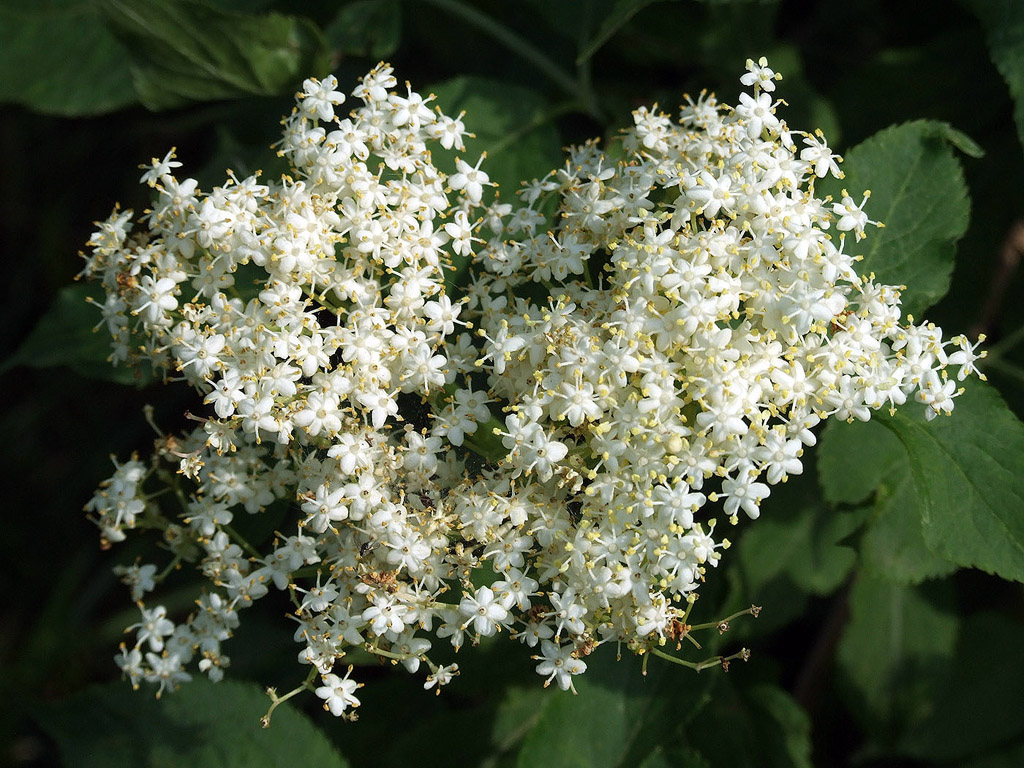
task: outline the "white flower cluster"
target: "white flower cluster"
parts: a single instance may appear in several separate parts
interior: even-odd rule
[[[121,570],[143,612],[133,643],[118,660],[130,680],[174,686],[192,662],[216,680],[228,662],[221,646],[238,624],[238,611],[275,588],[291,593],[301,660],[324,684],[314,690],[336,716],[357,705],[357,682],[334,671],[349,650],[360,649],[428,673],[425,688],[447,684],[458,668],[434,664],[427,655],[439,638],[456,647],[505,630],[538,653],[538,674],[567,690],[593,647],[611,641],[643,654],[684,636],[696,589],[729,541],[716,538],[714,510],[755,518],[772,485],[802,471],[801,455],[823,418],[862,419],[915,395],[931,415],[952,410],[956,390],[944,367],[956,363],[963,379],[978,357],[964,338],[944,343],[940,328],[902,324],[898,290],[857,275],[845,246],[872,222],[849,196],[834,204],[814,196],[814,180],[840,171],[823,137],[792,132],[776,113],[774,71],[750,61],[738,107],[730,108],[705,95],[687,102],[676,122],[655,110],[637,109],[618,162],[591,144],[572,149],[564,167],[524,187],[519,205],[483,204],[489,176],[460,159],[450,175],[434,166],[428,146],[461,149],[464,126],[412,91],[398,96],[390,68],[378,66],[352,94],[363,103],[343,119],[334,110],[344,99],[333,78],[307,81],[279,145],[296,174],[271,185],[236,178],[207,194],[172,177],[173,153],[151,165],[142,179],[157,191],[154,206],[131,232],[131,212],[115,212],[94,236],[86,273],[101,277],[108,297],[103,309],[118,360],[146,360],[199,389],[214,413],[185,438],[163,438],[151,463],[125,462],[87,505],[108,543],[135,527],[160,528],[178,563],[192,561],[210,582],[193,614],[178,624],[141,600],[172,569],[138,564]],[[292,519],[261,551],[232,525],[238,515],[259,515],[273,505],[288,505]],[[453,256],[474,259],[466,295],[453,303],[443,278]],[[171,515],[143,485],[162,477],[182,506]]]

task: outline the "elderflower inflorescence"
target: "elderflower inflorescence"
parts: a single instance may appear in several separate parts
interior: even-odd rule
[[[611,641],[643,654],[684,635],[697,588],[730,542],[718,537],[715,516],[756,518],[773,485],[802,472],[801,452],[816,440],[812,429],[827,416],[863,420],[914,395],[932,415],[951,412],[956,391],[945,365],[971,373],[978,356],[963,337],[947,343],[934,325],[902,325],[898,290],[856,274],[846,235],[859,242],[872,222],[848,194],[838,204],[815,197],[814,182],[840,169],[823,136],[790,131],[771,96],[777,76],[763,60],[749,63],[739,106],[731,109],[707,95],[688,101],[675,122],[655,109],[637,109],[622,141],[626,159],[613,161],[591,143],[572,149],[564,167],[524,186],[517,205],[484,202],[491,182],[482,168],[458,158],[449,174],[435,167],[428,146],[463,149],[464,126],[411,90],[399,96],[389,67],[374,69],[351,94],[362,103],[342,119],[336,80],[306,81],[279,146],[295,174],[264,185],[251,176],[202,193],[193,179],[175,180],[173,153],[149,166],[142,180],[156,190],[155,202],[132,229],[132,212],[115,211],[94,236],[85,273],[101,278],[108,297],[102,309],[117,361],[148,362],[200,390],[210,415],[187,436],[161,438],[151,462],[124,462],[87,506],[107,543],[121,541],[132,528],[160,528],[177,564],[190,561],[210,583],[190,616],[178,623],[142,600],[174,568],[139,563],[120,570],[143,614],[117,661],[131,681],[156,683],[161,691],[188,678],[188,664],[218,680],[229,662],[221,647],[239,624],[239,611],[274,590],[286,590],[293,601],[299,657],[323,682],[314,691],[337,716],[358,705],[356,681],[336,671],[348,651],[359,648],[426,674],[425,689],[449,683],[459,670],[428,658],[438,639],[458,648],[506,630],[535,653],[539,675],[567,690],[595,646]],[[275,504],[291,515],[270,541],[249,543],[236,529]],[[444,278],[453,257],[472,259],[466,296],[454,302]],[[168,515],[145,485],[172,484],[183,507]]]

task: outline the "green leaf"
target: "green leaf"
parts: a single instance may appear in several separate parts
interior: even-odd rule
[[[109,31],[94,3],[87,0],[50,0],[46,2],[8,2],[0,6],[0,102],[16,102],[45,113],[67,116],[94,115],[114,111],[138,102],[132,85],[128,53]]]
[[[110,26],[131,52],[133,81],[140,100],[151,110],[167,109],[192,102],[255,95],[279,94],[296,87],[305,77],[326,74],[327,65],[320,30],[308,19],[271,13],[260,16],[217,9],[199,0],[100,0]]]
[[[544,705],[553,693],[538,685],[530,687],[510,686],[506,690],[503,698],[496,711],[492,731],[492,741],[498,751],[504,753],[518,744],[535,725],[543,710]]]
[[[861,544],[865,567],[898,582],[913,583],[953,572],[957,566],[975,567],[1009,579],[1024,581],[1024,477],[1018,468],[1024,465],[1024,427],[992,388],[979,381],[969,381],[952,417],[925,421],[923,410],[910,404],[893,416],[881,413],[869,424],[831,425],[823,434],[819,477],[827,499],[833,502],[859,502],[876,487],[873,515]],[[903,447],[895,454],[892,441],[880,432],[885,424]]]
[[[787,566],[787,573],[796,585],[815,595],[827,595],[837,589],[846,579],[856,563],[856,551],[843,543],[849,536],[861,526],[866,515],[862,510],[829,513],[825,508],[811,508],[809,524],[805,524],[807,533],[801,556],[793,558]]]
[[[751,599],[760,600],[757,590],[778,576],[785,575],[792,584],[809,593],[820,595],[828,594],[841,585],[855,564],[856,554],[853,549],[840,543],[860,525],[865,515],[862,511],[842,512],[831,511],[818,505],[807,504],[791,510],[795,513],[784,516],[763,515],[740,539],[739,560],[747,582],[755,591]]]
[[[901,584],[916,584],[928,579],[948,575],[958,570],[958,564],[932,551],[925,542],[922,526],[922,506],[905,453],[895,465],[889,479],[879,487],[873,514],[860,543],[860,550],[863,568],[871,573]]]
[[[1020,640],[1024,631],[1021,621],[997,614],[983,613],[965,620],[959,635],[960,639],[952,659],[940,668],[944,673],[936,698],[936,705],[928,709],[925,717],[906,730],[898,744],[900,751],[923,760],[961,763],[964,758],[999,746],[1024,732],[1024,719],[1009,713],[1019,713],[1024,694],[1024,656],[1020,652]]]
[[[673,748],[666,748],[659,746],[644,759],[638,768],[675,768],[684,766],[688,768],[711,768],[711,764],[697,751],[689,747]]]
[[[34,368],[66,366],[85,377],[123,384],[145,385],[152,381],[152,374],[121,366],[115,367],[109,361],[111,350],[111,339],[104,329],[94,330],[100,321],[100,313],[90,300],[102,303],[104,291],[96,285],[76,284],[62,288],[54,303],[13,355],[0,365],[0,373],[22,364]]]
[[[401,4],[396,0],[357,0],[339,9],[334,18],[323,31],[328,47],[337,55],[370,57],[379,60],[391,56],[398,47],[401,37]]]
[[[638,764],[658,744],[673,736],[707,703],[709,688],[716,683],[714,672],[700,675],[655,659],[650,660],[647,676],[641,675],[639,662],[628,654],[616,662],[613,648],[602,647],[586,659],[589,671],[573,680],[579,695],[550,689],[537,722],[528,735],[518,756],[520,768],[532,768],[543,765],[547,768],[629,768]]]
[[[1024,145],[1024,6],[1017,0],[971,0],[968,4],[978,17],[984,29],[991,58],[1008,85],[1014,101],[1014,117],[1020,142]]]
[[[922,504],[917,495],[906,452],[896,436],[876,420],[868,422],[830,422],[820,438],[818,458],[819,479],[825,499],[833,504],[859,503],[874,495],[869,504],[870,517],[859,545],[864,569],[893,581],[910,584],[951,573],[958,567],[955,563],[931,551],[925,544],[922,529]]]
[[[467,127],[476,137],[466,141],[466,151],[461,153],[434,152],[441,158],[458,154],[473,165],[482,152],[488,153],[482,168],[499,185],[502,197],[510,202],[521,181],[541,176],[559,165],[562,155],[560,138],[553,121],[557,114],[540,94],[530,89],[480,77],[459,77],[434,86],[430,89],[436,96],[436,102],[446,114],[455,115],[465,109]]]
[[[741,533],[736,556],[742,571],[747,592],[744,601],[767,602],[769,598],[761,591],[782,576],[791,592],[793,587],[807,593],[821,595],[831,592],[845,580],[856,560],[855,551],[843,542],[863,523],[865,514],[862,510],[835,511],[824,508],[813,480],[816,461],[815,456],[808,454],[804,456],[806,476],[792,476],[785,482],[774,485],[763,506],[761,517]]]
[[[832,419],[828,423],[821,435],[817,449],[818,475],[824,499],[831,504],[854,504],[865,500],[878,486],[884,477],[891,472],[893,463],[903,458],[904,452],[897,438],[876,421],[864,422],[856,421],[848,423]]]
[[[1024,582],[1024,462],[1024,426],[1009,409],[995,390],[980,380],[967,381],[966,392],[957,399],[953,415],[926,422],[921,408],[906,408],[891,417],[882,413],[879,417],[899,438],[907,452],[914,485],[914,494],[921,503],[924,539],[928,547],[945,558],[963,566],[975,567],[1008,579]]]
[[[839,646],[837,656],[840,670],[855,699],[851,709],[860,716],[868,729],[889,741],[895,737],[891,730],[905,728],[925,717],[938,700],[935,669],[952,657],[957,637],[957,617],[936,607],[928,600],[922,587],[910,587],[861,573],[853,585],[849,597],[850,618]]]
[[[811,768],[810,721],[805,711],[783,689],[763,683],[746,689],[731,681],[731,672],[729,684],[720,686],[711,703],[693,722],[686,736],[712,766],[762,766],[772,768]]]
[[[466,141],[466,152],[457,153],[436,148],[433,152],[435,164],[443,170],[454,172],[454,157],[458,155],[473,165],[482,153],[488,153],[481,167],[499,187],[498,194],[504,201],[513,202],[521,181],[543,176],[560,164],[562,155],[559,135],[553,123],[556,113],[538,93],[530,89],[480,77],[459,77],[434,86],[430,89],[436,96],[436,103],[446,114],[454,116],[465,110],[467,127],[476,137]],[[448,282],[455,283],[468,263],[468,258],[454,258],[455,268]]]
[[[347,765],[317,728],[303,715],[287,705],[276,708],[270,728],[262,728],[259,721],[269,707],[269,697],[256,685],[231,681],[214,684],[199,678],[156,700],[150,691],[134,691],[124,682],[94,688],[42,711],[39,718],[43,728],[56,739],[65,766],[72,768],[105,768],[109,766],[134,766],[138,768],[188,765],[209,768],[250,768],[315,765],[319,768],[342,768]]]
[[[873,273],[881,283],[907,285],[901,296],[905,313],[919,313],[934,303],[946,293],[952,272],[956,243],[967,229],[970,204],[962,169],[950,146],[973,146],[973,142],[943,122],[917,121],[885,129],[845,153],[843,169],[847,177],[840,183],[831,178],[819,185],[819,192],[829,192],[837,202],[843,188],[857,201],[864,190],[870,190],[871,196],[865,210],[872,219],[883,223],[885,228],[869,230],[863,243],[855,243],[852,237],[847,238],[847,252],[864,256],[857,268],[861,275]]]
[[[965,133],[944,122],[936,121],[929,121],[933,135],[944,140],[963,153],[974,159],[980,159],[985,156],[985,152],[980,145]]]

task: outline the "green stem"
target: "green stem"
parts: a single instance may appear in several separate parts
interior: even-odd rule
[[[364,650],[365,650],[373,655],[391,659],[397,661],[404,661],[410,658],[408,655],[399,654],[381,649],[367,642],[368,643],[364,643]]]
[[[241,546],[251,556],[258,560],[262,560],[263,555],[256,549],[243,537],[234,529],[229,525],[223,525],[222,528],[228,534],[230,538]]]
[[[749,650],[745,648],[730,656],[716,656],[697,662],[690,662],[667,653],[655,647],[651,647],[649,650],[651,654],[670,662],[692,669],[697,672],[716,666],[723,666],[727,672],[729,662],[736,660],[748,661],[750,655]]]
[[[304,682],[284,695],[279,697],[274,688],[268,687],[266,691],[272,702],[270,707],[267,712],[261,719],[261,725],[265,728],[269,727],[272,714],[278,705],[284,702],[303,691],[311,689],[311,684],[317,673],[315,665],[310,670]]]
[[[290,583],[288,589],[289,597],[296,610],[296,615],[301,615],[301,602],[299,601],[296,593],[297,587],[294,583]]]
[[[677,657],[663,651],[655,647],[649,649],[651,654],[667,661],[692,669],[697,672],[699,672],[705,669],[721,665],[724,657],[720,656],[712,657],[699,662],[691,662]]]
[[[587,113],[597,118],[603,118],[593,87],[591,64],[592,58],[584,54],[590,46],[590,37],[593,26],[593,3],[586,3],[583,10],[584,18],[579,28],[577,65],[576,69],[578,89],[578,98]]]
[[[733,614],[721,620],[699,624],[691,625],[690,631],[694,631],[712,628],[717,628],[734,620],[735,619],[745,615],[753,615],[755,611],[753,606]]]
[[[574,79],[540,50],[511,30],[486,14],[459,0],[427,0],[425,1],[448,12],[489,35],[508,49],[536,67],[568,94],[576,98],[578,85]]]
[[[162,572],[153,579],[158,584],[163,582],[170,573],[174,571],[182,559],[181,555],[176,554],[169,564],[165,567]]]
[[[170,473],[165,467],[160,467],[156,472],[157,476],[166,486],[165,491],[169,490],[173,493],[181,508],[182,514],[187,515],[189,511],[189,502],[179,482],[179,475]]]
[[[683,615],[680,620],[684,624],[686,624],[692,611],[697,599],[697,594],[692,592],[687,597],[687,607]]]

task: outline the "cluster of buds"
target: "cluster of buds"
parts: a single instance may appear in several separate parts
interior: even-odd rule
[[[380,65],[351,93],[361,104],[342,119],[336,80],[307,81],[278,146],[294,174],[264,185],[255,175],[202,193],[193,179],[176,180],[174,153],[149,165],[142,180],[155,190],[154,206],[138,219],[117,209],[93,237],[85,274],[103,281],[114,362],[149,363],[166,376],[185,378],[211,410],[191,434],[161,439],[151,460],[123,463],[87,506],[107,543],[135,528],[160,528],[174,560],[159,573],[151,562],[120,569],[143,616],[117,660],[129,679],[170,687],[188,678],[190,664],[217,680],[229,661],[221,647],[239,623],[238,612],[275,589],[289,592],[306,681],[333,714],[346,715],[359,703],[345,656],[357,648],[426,673],[426,689],[449,683],[458,667],[431,661],[433,643],[461,646],[504,631],[534,652],[539,675],[567,690],[594,648],[608,641],[646,654],[686,635],[697,589],[730,542],[717,537],[716,516],[755,518],[772,485],[802,471],[801,454],[822,418],[861,419],[916,395],[932,415],[952,410],[956,389],[944,368],[970,374],[977,356],[965,339],[944,342],[940,328],[902,324],[898,290],[858,275],[846,247],[874,223],[848,195],[836,204],[815,197],[814,182],[840,168],[822,136],[792,132],[776,113],[774,71],[750,61],[738,107],[729,108],[707,95],[687,102],[677,119],[641,108],[622,140],[625,159],[612,161],[593,143],[572,149],[564,167],[524,186],[515,205],[499,202],[482,167],[457,159],[447,174],[434,165],[430,145],[462,151],[465,126],[410,90],[399,96],[390,68]],[[192,563],[209,582],[192,614],[177,623],[144,597],[182,562]],[[272,541],[248,543],[232,521],[279,507],[289,510]],[[445,285],[455,259],[472,261],[464,290]]]

